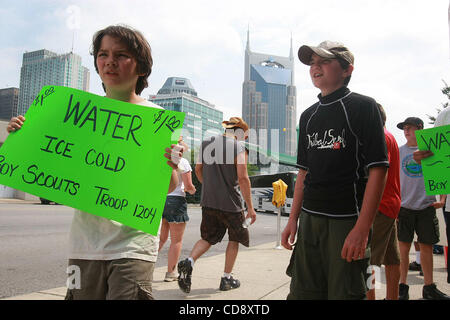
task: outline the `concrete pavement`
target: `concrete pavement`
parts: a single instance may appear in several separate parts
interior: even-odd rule
[[[290,278],[284,273],[290,257],[289,250],[275,248],[276,243],[272,242],[248,248],[241,247],[233,273],[241,282],[241,288],[224,292],[219,290],[220,278],[223,272],[224,254],[199,259],[195,264],[192,279],[192,285],[190,294],[186,294],[179,290],[177,282],[164,282],[166,267],[156,268],[154,272],[153,292],[156,299],[165,300],[285,300],[289,290]],[[66,288],[60,287],[4,299],[5,300],[60,300],[64,299]],[[450,296],[450,284],[446,283],[447,275],[445,267],[444,255],[434,255],[434,280],[440,290]],[[422,299],[423,277],[417,272],[410,271],[408,277],[410,300]],[[385,299],[385,279],[384,270],[382,266],[381,274],[376,292],[377,299]],[[411,252],[409,260],[413,261],[415,254]]]
[[[248,248],[241,246],[233,272],[234,277],[241,281],[241,288],[224,292],[219,290],[220,277],[222,277],[225,257],[224,253],[217,255],[200,258],[195,264],[192,279],[192,285],[190,294],[183,293],[178,287],[177,282],[163,282],[166,271],[166,267],[155,268],[154,274],[153,291],[155,298],[161,300],[285,300],[289,290],[290,279],[285,273],[290,258],[291,252],[283,248],[278,250],[275,242],[270,242]],[[65,298],[66,286],[55,288],[7,298],[1,300],[61,300]],[[444,255],[434,255],[434,281],[442,292],[450,296],[450,286],[447,282],[447,275],[445,264]],[[409,293],[411,300],[422,299],[423,276],[420,276],[418,271],[410,271],[408,275]],[[385,278],[383,266],[377,279],[376,295],[377,299],[385,299]],[[1,203],[34,203],[34,200],[27,201],[15,199],[0,199]],[[410,255],[410,261],[415,260],[415,254],[412,248]],[[162,250],[169,250],[167,246]],[[443,235],[445,240],[445,231]],[[179,257],[183,259],[187,257]]]

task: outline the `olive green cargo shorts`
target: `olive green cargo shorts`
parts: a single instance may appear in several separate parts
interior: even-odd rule
[[[369,277],[370,241],[370,235],[364,259],[348,262],[341,257],[341,251],[346,238],[356,223],[357,218],[337,219],[314,215],[302,211],[299,218],[299,224],[296,242],[286,274],[291,277],[290,292],[287,299],[301,299],[322,300],[333,299],[337,300],[364,299],[367,291],[367,281]]]
[[[69,277],[67,282],[68,288],[65,299],[68,300],[153,300],[152,287],[153,274],[155,263],[136,259],[125,259],[105,261],[99,260],[89,260],[69,259],[69,268],[74,269],[73,277]]]

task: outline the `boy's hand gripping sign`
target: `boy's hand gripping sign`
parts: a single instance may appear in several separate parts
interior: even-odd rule
[[[184,118],[184,113],[176,112],[136,105],[99,96],[71,88],[55,86],[45,86],[35,99],[25,116],[26,120],[21,129],[10,134],[0,150],[0,183],[98,216],[113,220],[153,235],[157,234],[165,202],[172,170],[167,163],[164,153],[165,148],[177,143]]]
[[[429,129],[415,131],[419,150],[428,150],[432,151],[434,155],[428,158],[423,159],[421,164],[423,172],[425,186],[427,195],[433,195],[450,194],[450,125],[446,125]]]

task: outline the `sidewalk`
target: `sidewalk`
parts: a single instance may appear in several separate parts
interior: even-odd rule
[[[0,204],[31,204],[35,203],[36,204],[40,204],[40,200],[38,199],[27,200],[11,198],[0,198]]]
[[[196,263],[193,271],[191,292],[187,295],[179,289],[177,282],[163,282],[167,267],[156,268],[154,272],[153,292],[156,300],[259,300],[263,299],[276,300],[284,300],[288,294],[290,278],[284,272],[290,257],[290,251],[283,249],[275,249],[275,242],[248,248],[240,247],[237,261],[233,273],[242,282],[239,289],[223,292],[219,290],[220,279],[223,273],[224,259],[224,254],[208,257],[200,258]],[[6,300],[59,300],[64,299],[66,288],[62,287],[3,299]]]
[[[242,282],[239,289],[223,292],[219,290],[220,278],[223,272],[224,254],[199,259],[195,265],[192,277],[192,286],[190,294],[183,293],[178,287],[177,282],[163,282],[167,267],[160,267],[155,269],[154,273],[153,292],[156,299],[161,300],[285,300],[289,290],[290,279],[285,273],[291,252],[284,249],[275,249],[275,242],[247,248],[241,246],[233,274]],[[9,298],[3,300],[63,300],[67,288],[62,287]],[[450,296],[450,284],[446,283],[447,275],[445,267],[444,255],[434,255],[434,280],[440,290]],[[422,299],[423,277],[419,276],[419,272],[409,271],[408,279],[410,300]],[[385,281],[384,268],[381,268],[381,280],[376,291],[377,299],[385,299]],[[414,250],[411,250],[410,261],[414,259]]]

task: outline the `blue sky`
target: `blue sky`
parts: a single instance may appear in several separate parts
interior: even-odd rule
[[[59,53],[68,53],[71,49],[73,32],[75,31],[74,52],[82,56],[83,64],[91,70],[91,93],[102,94],[101,84],[93,66],[93,60],[89,53],[92,35],[98,30],[110,24],[124,23],[142,31],[152,46],[155,66],[149,79],[150,87],[143,92],[144,97],[157,92],[168,76],[188,77],[201,98],[209,101],[224,112],[225,118],[241,114],[242,85],[244,74],[244,53],[248,25],[250,29],[250,46],[253,51],[285,56],[289,55],[291,32],[296,53],[301,44],[317,45],[324,40],[337,40],[346,44],[355,55],[355,70],[349,86],[352,91],[371,96],[384,105],[387,115],[387,127],[394,135],[401,146],[405,141],[402,132],[394,126],[409,116],[417,116],[428,122],[426,114],[436,114],[436,109],[445,99],[440,90],[443,86],[442,80],[450,81],[450,64],[448,10],[448,0],[419,1],[415,0],[358,0],[324,1],[285,0],[271,1],[263,0],[237,1],[192,0],[108,1],[12,1],[0,0],[0,71],[0,88],[19,85],[22,53],[44,48]],[[307,67],[296,60],[295,76],[298,95],[297,106],[297,121],[302,111],[317,100],[318,90],[312,86]]]

